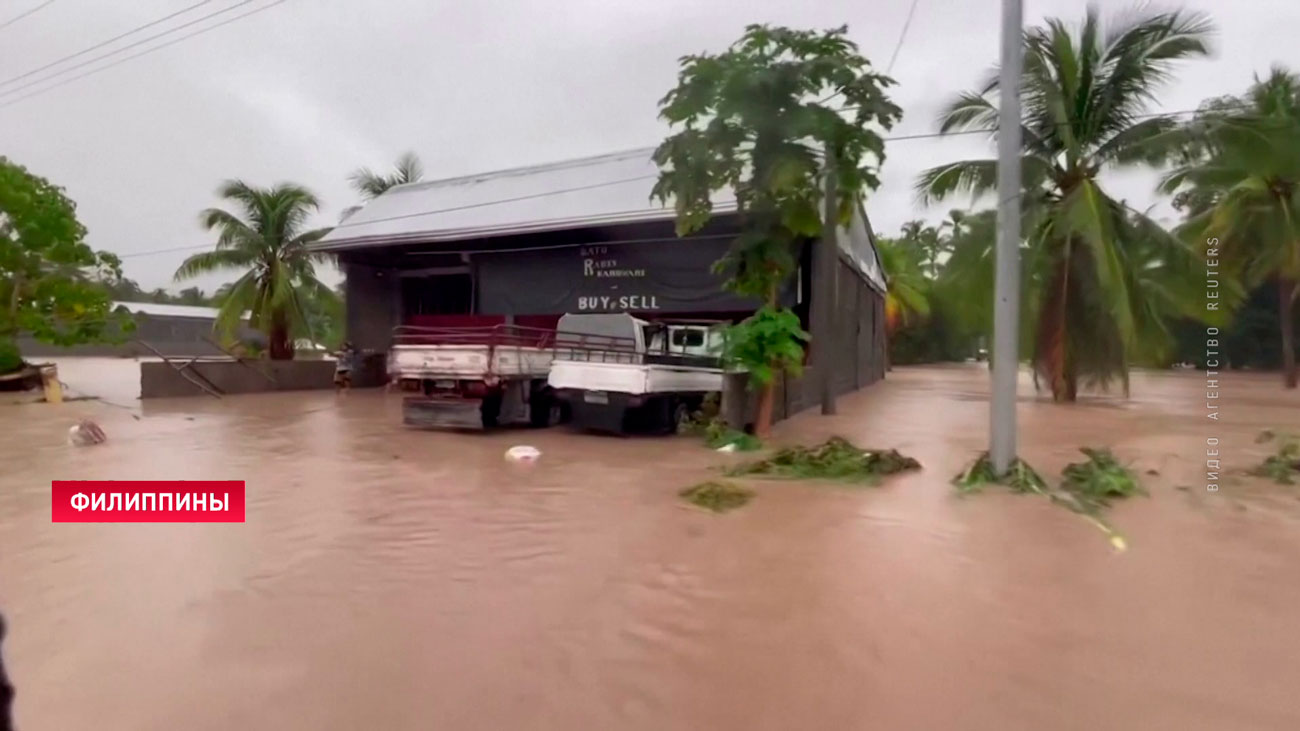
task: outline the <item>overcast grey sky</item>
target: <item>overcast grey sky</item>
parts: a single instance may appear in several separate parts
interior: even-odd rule
[[[664,136],[654,103],[672,85],[681,54],[725,48],[750,21],[823,28],[846,23],[865,55],[883,68],[894,48],[912,0],[289,0],[257,14],[0,110],[0,152],[64,187],[77,203],[92,245],[123,255],[126,274],[148,288],[167,285],[184,252],[132,256],[141,252],[202,244],[207,240],[197,223],[197,211],[217,203],[213,192],[221,180],[237,176],[257,185],[287,180],[309,185],[325,203],[318,224],[335,223],[341,209],[356,202],[345,177],[360,164],[383,168],[408,148],[422,156],[430,179],[653,145]],[[955,92],[971,87],[997,59],[999,0],[921,0],[894,69],[894,98],[906,112],[894,134],[933,132],[936,113]],[[1300,3],[1296,0],[1189,0],[1181,6],[1210,12],[1219,30],[1215,59],[1189,65],[1160,97],[1159,110],[1193,109],[1205,97],[1238,92],[1275,61],[1300,70]],[[0,79],[10,78],[196,2],[191,0],[59,0],[0,31]],[[867,204],[876,229],[889,234],[912,217],[939,218],[950,206],[924,211],[915,203],[911,187],[919,171],[944,161],[992,154],[985,139],[969,137],[891,142],[882,188]],[[1086,4],[1077,0],[1024,0],[1027,25],[1049,16],[1080,18]],[[1140,206],[1156,203],[1149,175],[1110,179],[1112,193]],[[0,0],[1,24],[45,0]],[[169,25],[241,2],[215,0]],[[1133,2],[1101,0],[1103,11],[1131,9]],[[222,19],[274,1],[254,0]],[[210,290],[225,277],[197,282]]]

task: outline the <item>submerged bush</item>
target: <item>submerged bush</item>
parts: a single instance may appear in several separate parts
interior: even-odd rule
[[[796,446],[783,448],[768,458],[736,467],[731,474],[744,475],[757,475],[790,478],[830,479],[859,482],[873,482],[880,476],[922,468],[919,462],[892,449],[885,451],[860,449],[841,437],[834,437],[815,447]]]
[[[740,507],[746,504],[754,495],[752,490],[729,482],[713,481],[708,481],[680,490],[679,495],[689,502],[697,506],[719,513]]]
[[[1290,485],[1295,483],[1295,478],[1300,475],[1300,444],[1294,437],[1286,437],[1281,440],[1275,453],[1269,456],[1258,466],[1251,471],[1252,475],[1269,478],[1278,484]],[[1260,435],[1269,434],[1269,439],[1257,438],[1256,442],[1261,443],[1272,438],[1272,433],[1266,431]]]
[[[762,442],[755,436],[729,427],[721,417],[715,415],[711,417],[704,417],[701,412],[696,412],[692,419],[680,426],[679,433],[702,437],[708,447],[715,449],[734,444],[737,451],[755,451],[762,448]]]
[[[1085,448],[1079,450],[1089,458],[1085,462],[1068,464],[1063,471],[1062,490],[1070,494],[1083,506],[1093,511],[1108,506],[1113,499],[1146,494],[1132,471],[1117,461],[1108,449]]]
[[[1081,448],[1088,458],[1085,462],[1069,464],[1063,472],[1063,480],[1059,488],[1050,488],[1040,475],[1022,460],[1016,459],[1006,475],[1000,478],[994,472],[988,453],[983,453],[969,468],[953,478],[952,482],[960,494],[967,494],[978,491],[988,484],[1001,484],[1018,493],[1032,492],[1048,498],[1053,502],[1081,515],[1105,533],[1113,547],[1120,551],[1127,550],[1127,541],[1100,516],[1101,509],[1108,506],[1111,500],[1145,493],[1132,471],[1117,461],[1108,449]]]

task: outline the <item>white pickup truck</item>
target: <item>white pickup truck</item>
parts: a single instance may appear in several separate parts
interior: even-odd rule
[[[554,353],[554,331],[510,325],[482,327],[432,327],[402,326],[395,329],[388,359],[389,380],[401,384],[404,390],[419,393],[403,399],[403,423],[410,426],[442,428],[476,429],[523,421],[539,427],[553,424],[561,417],[561,405],[546,382]]]
[[[714,321],[668,320],[651,322],[623,314],[567,314],[560,318],[548,382],[558,397],[567,404],[575,424],[581,428],[618,433],[647,430],[671,433],[698,408],[708,394],[721,393],[724,373],[720,359],[726,323]]]

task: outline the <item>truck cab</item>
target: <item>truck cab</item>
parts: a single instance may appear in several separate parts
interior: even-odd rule
[[[566,315],[559,320],[555,353],[547,383],[568,406],[575,424],[584,429],[622,433],[645,430],[670,433],[699,407],[708,395],[722,391],[722,346],[727,323],[718,321],[663,320],[649,321],[623,313]]]

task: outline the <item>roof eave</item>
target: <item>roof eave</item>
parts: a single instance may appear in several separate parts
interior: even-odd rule
[[[310,245],[310,250],[322,252],[334,252],[386,246],[470,240],[608,225],[619,225],[671,220],[676,218],[676,211],[669,209],[655,210],[560,219],[553,219],[500,226],[367,236],[333,239],[326,238]],[[733,202],[714,204],[714,213],[725,215],[735,211],[737,205]]]

